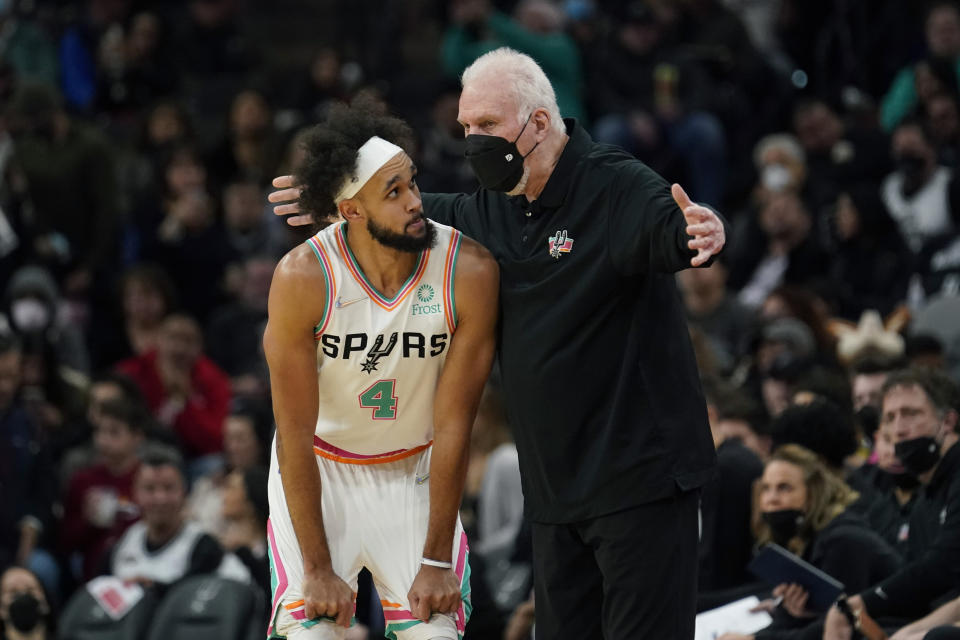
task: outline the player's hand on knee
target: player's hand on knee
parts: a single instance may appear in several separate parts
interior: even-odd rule
[[[354,601],[355,595],[349,585],[333,572],[329,571],[305,576],[303,584],[304,604],[305,615],[309,619],[320,617],[326,617],[333,618],[338,626],[349,627],[354,611]]]
[[[459,580],[453,570],[427,566],[423,565],[420,569],[408,594],[408,601],[411,607],[411,614],[419,620],[427,621],[433,613],[454,613],[459,608],[461,600]]]
[[[271,192],[268,196],[268,200],[275,204],[274,209],[275,215],[285,215],[298,214],[288,218],[287,223],[291,226],[297,226],[308,225],[312,223],[312,218],[308,213],[301,213],[299,205],[300,187],[295,184],[295,177],[291,175],[275,177],[271,184],[276,190]]]

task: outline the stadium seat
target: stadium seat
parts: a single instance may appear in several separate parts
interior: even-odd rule
[[[82,588],[77,591],[66,604],[58,625],[58,640],[139,640],[146,636],[148,626],[157,606],[157,597],[149,592],[120,620],[113,620],[86,589]]]
[[[171,588],[160,604],[151,624],[148,640],[194,640],[198,638],[215,638],[219,640],[262,640],[266,633],[266,615],[263,609],[261,596],[250,586],[231,580],[209,575],[188,578]]]

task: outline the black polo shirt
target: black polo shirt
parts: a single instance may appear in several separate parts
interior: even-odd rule
[[[874,617],[903,616],[915,619],[928,613],[934,601],[960,586],[960,446],[955,444],[949,448],[937,467],[929,484],[920,488],[910,516],[906,564],[901,570],[875,587],[860,594],[870,615]]]
[[[487,247],[500,263],[501,311],[499,354],[505,401],[518,448],[527,514],[535,522],[566,523],[601,516],[703,485],[716,461],[696,365],[673,273],[688,266],[694,252],[688,249],[684,218],[663,178],[619,148],[594,143],[582,127],[566,120],[570,138],[539,199],[534,202],[482,189],[471,195],[423,194],[424,210],[432,219],[454,226]]]

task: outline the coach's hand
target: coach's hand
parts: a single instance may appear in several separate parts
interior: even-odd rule
[[[354,612],[354,594],[349,585],[331,571],[325,571],[305,575],[303,583],[304,607],[307,619],[313,619],[319,617],[328,617],[334,620],[338,626],[349,628]]]
[[[691,259],[691,265],[695,267],[702,265],[721,250],[725,243],[725,232],[723,223],[712,209],[693,203],[680,184],[673,184],[671,189],[674,200],[683,213],[687,223],[686,233],[692,237],[687,246],[698,251],[697,255]]]
[[[287,221],[288,225],[295,226],[309,225],[313,221],[309,214],[301,213],[299,208],[300,188],[296,186],[294,176],[290,175],[275,177],[272,182],[272,186],[276,189],[268,195],[268,199],[271,203],[275,203],[274,210],[275,215],[293,215]]]
[[[451,614],[456,612],[461,603],[461,597],[459,580],[453,570],[422,565],[407,596],[413,617],[426,622],[435,613]]]

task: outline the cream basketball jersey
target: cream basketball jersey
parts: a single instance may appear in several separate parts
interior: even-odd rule
[[[347,244],[347,223],[332,224],[307,241],[326,273],[326,304],[325,314],[315,331],[319,380],[319,410],[314,442],[316,454],[343,462],[371,464],[399,459],[426,448],[432,440],[434,399],[437,383],[456,325],[454,277],[462,234],[451,228],[434,222],[437,240],[433,248],[421,252],[411,275],[392,299],[383,295],[370,284]]]

